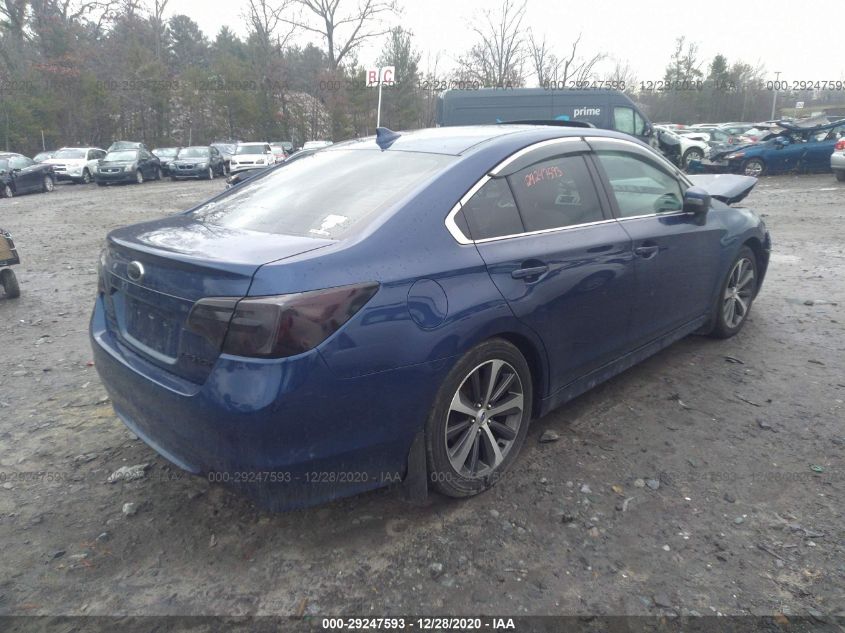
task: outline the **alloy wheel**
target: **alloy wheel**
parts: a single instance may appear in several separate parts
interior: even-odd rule
[[[137,184],[143,184],[144,180],[143,174],[142,173],[140,169],[136,171],[136,180]]]
[[[7,183],[4,188],[4,197],[8,198],[12,198],[14,194],[14,193],[10,186]]]
[[[89,171],[87,169],[83,170],[82,179],[83,184],[90,184],[91,180],[91,176]]]
[[[447,416],[444,439],[450,463],[456,472],[467,478],[480,478],[490,474],[500,466],[511,449],[525,419],[522,382],[514,367],[505,361],[494,359],[477,366],[466,376],[452,399]]]
[[[758,177],[762,175],[764,168],[763,164],[759,161],[755,159],[748,162],[745,167],[744,172],[745,175],[748,176]]]
[[[752,262],[747,258],[743,257],[736,262],[730,274],[723,299],[723,316],[725,324],[732,329],[737,328],[747,316],[754,293],[755,270]]]
[[[44,191],[47,192],[52,192],[54,188],[54,184],[52,178],[48,177],[50,176],[45,176],[43,185],[44,187]]]

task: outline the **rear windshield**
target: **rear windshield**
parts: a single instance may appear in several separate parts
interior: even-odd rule
[[[201,157],[205,157],[209,156],[209,149],[206,147],[190,147],[179,150],[178,157],[180,158]]]
[[[263,154],[265,150],[265,145],[261,144],[253,144],[249,145],[241,145],[237,146],[235,153],[239,155],[250,154]]]
[[[435,154],[357,150],[331,150],[313,153],[291,161],[262,177],[232,189],[230,195],[208,203],[193,212],[194,217],[203,221],[223,226],[272,233],[335,239],[341,239],[400,199],[455,160],[453,156]]]
[[[86,156],[86,151],[81,149],[61,149],[55,154],[55,158],[66,159],[84,159]]]
[[[118,150],[109,152],[105,158],[106,161],[132,161],[136,159],[137,155],[137,150]]]

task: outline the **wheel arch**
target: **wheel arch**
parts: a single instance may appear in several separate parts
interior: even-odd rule
[[[751,237],[743,242],[742,246],[746,246],[751,249],[755,256],[757,267],[757,274],[755,294],[761,288],[766,272],[768,264],[768,257],[761,241],[756,237]]]
[[[531,374],[533,397],[531,419],[535,419],[539,416],[541,408],[540,403],[545,396],[548,372],[545,351],[539,347],[540,343],[532,340],[526,335],[513,331],[503,331],[489,338],[500,338],[514,345],[526,360]]]

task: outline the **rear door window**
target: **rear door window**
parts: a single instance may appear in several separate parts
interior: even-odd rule
[[[515,200],[525,226],[527,232],[558,228],[604,220],[603,214],[596,190],[584,159],[580,154],[556,157],[530,166],[508,177]]]

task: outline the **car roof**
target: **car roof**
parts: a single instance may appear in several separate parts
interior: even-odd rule
[[[623,133],[595,128],[569,127],[556,125],[550,121],[550,125],[503,124],[493,125],[451,126],[400,132],[398,137],[385,148],[379,147],[374,136],[338,143],[327,147],[320,151],[336,151],[344,149],[386,149],[401,151],[463,155],[482,146],[487,147],[499,142],[508,144],[524,139],[526,145],[548,139],[567,137],[596,136],[625,139],[643,144],[633,137]]]

